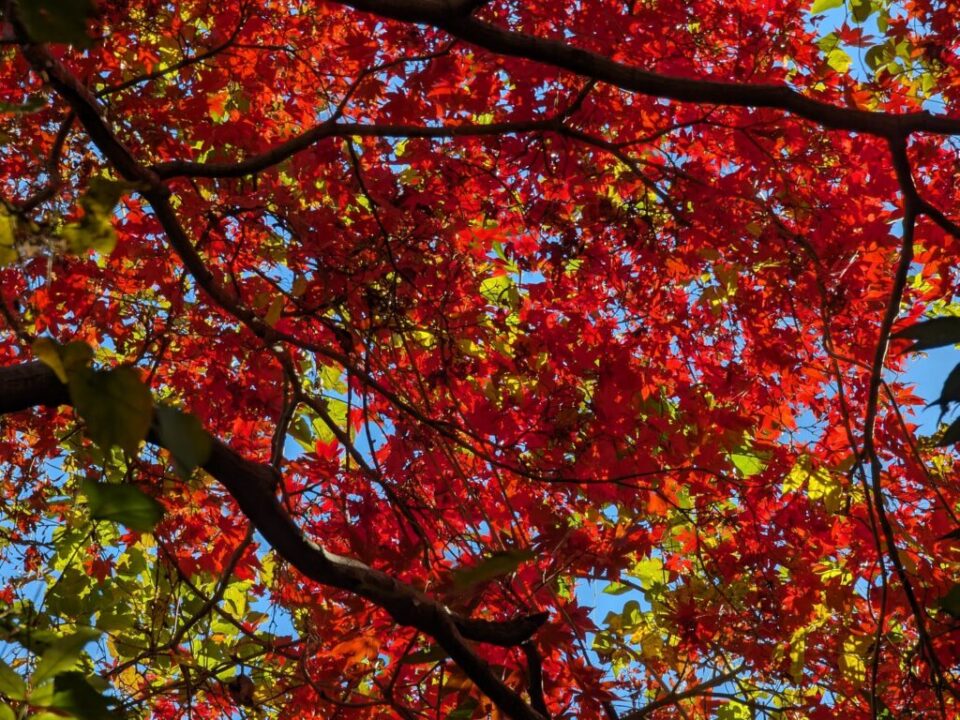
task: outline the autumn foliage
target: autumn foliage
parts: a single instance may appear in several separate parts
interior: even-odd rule
[[[0,15],[0,720],[74,718],[602,719],[960,717],[960,488],[950,411],[960,399],[960,371],[945,377],[940,429],[902,373],[914,352],[960,342],[956,259],[960,254],[960,46],[956,0],[634,0],[218,0],[4,0]]]

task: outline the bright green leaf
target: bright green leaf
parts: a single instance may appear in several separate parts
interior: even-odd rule
[[[602,592],[606,594],[615,595],[620,595],[631,591],[631,587],[622,583],[614,581],[605,587]]]
[[[492,303],[515,308],[519,305],[520,299],[519,293],[513,280],[508,275],[497,275],[483,280],[480,285],[480,294],[487,300]]]
[[[630,575],[638,579],[642,587],[648,590],[657,584],[665,582],[664,577],[663,561],[658,557],[645,557],[636,562],[629,570]]]
[[[731,462],[744,477],[750,477],[758,474],[763,471],[765,464],[764,460],[757,455],[745,452],[733,453],[730,456]]]
[[[0,702],[0,720],[16,720],[16,716],[12,708],[8,705],[4,703]]]
[[[717,710],[717,720],[751,720],[752,714],[748,706],[736,701],[731,701],[720,706]]]
[[[852,59],[846,51],[839,47],[834,47],[827,55],[827,64],[834,70],[839,73],[844,73],[848,71],[852,65]]]
[[[162,505],[135,486],[127,484],[117,484],[101,483],[91,480],[85,480],[82,484],[82,490],[87,499],[88,508],[92,519],[119,522],[131,529],[141,532],[150,532],[165,513]]]
[[[844,4],[844,0],[815,0],[811,8],[811,14],[819,14],[835,8],[840,7]]]

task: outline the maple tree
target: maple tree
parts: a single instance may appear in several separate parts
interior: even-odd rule
[[[960,711],[960,491],[954,450],[960,423],[945,423],[929,438],[917,424],[922,401],[901,375],[910,353],[960,342],[955,262],[960,246],[960,41],[955,0],[512,2],[505,0],[3,0],[0,65],[0,720],[27,718],[564,718],[955,717]],[[960,400],[960,369],[945,378],[940,419]]]

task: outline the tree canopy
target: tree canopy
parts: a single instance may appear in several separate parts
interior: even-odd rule
[[[960,368],[945,376],[937,424],[903,374],[911,353],[960,343],[956,258],[960,255],[960,5],[954,0],[576,0],[3,0],[0,19],[0,720],[138,718],[552,719],[945,718],[960,715],[960,488],[950,411],[960,400]]]

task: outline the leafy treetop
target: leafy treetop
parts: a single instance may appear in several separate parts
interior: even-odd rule
[[[953,450],[960,425],[919,437],[919,398],[899,378],[906,352],[960,341],[955,293],[960,236],[960,48],[955,0],[516,2],[508,0],[4,0],[0,65],[0,720],[31,717],[560,719],[955,717],[960,710],[960,489]],[[938,404],[943,412],[960,400],[960,371],[950,373]]]

